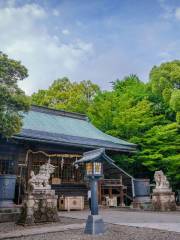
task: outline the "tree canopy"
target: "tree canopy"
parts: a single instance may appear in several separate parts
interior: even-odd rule
[[[42,106],[87,114],[92,123],[104,132],[131,142],[137,144],[137,153],[130,155],[121,155],[114,156],[116,163],[125,170],[137,177],[148,177],[152,178],[155,170],[162,169],[171,181],[172,187],[179,187],[180,183],[180,126],[180,60],[164,63],[159,66],[154,66],[150,72],[149,77],[149,81],[145,83],[139,79],[137,75],[132,74],[121,79],[118,79],[112,83],[112,90],[106,91],[102,91],[99,86],[89,80],[85,80],[80,82],[72,82],[66,77],[55,80],[49,88],[44,90],[40,90],[31,96],[32,103],[38,105]],[[8,56],[0,52],[0,135],[7,138],[19,132],[22,126],[23,113],[29,110],[30,104],[30,99],[18,86],[18,82],[24,79],[28,76],[28,70],[18,61],[8,58]]]
[[[136,177],[148,177],[152,178],[155,170],[162,169],[169,178],[173,186],[179,186],[180,182],[180,156],[178,152],[180,144],[179,130],[180,114],[180,61],[175,61],[161,64],[160,66],[154,66],[150,72],[149,81],[145,83],[139,79],[137,75],[132,74],[120,80],[119,79],[113,82],[112,90],[106,91],[101,91],[99,87],[90,81],[85,81],[78,83],[71,82],[66,78],[56,80],[47,90],[40,90],[32,96],[33,103],[50,107],[83,113],[86,113],[94,125],[106,133],[129,141],[137,144],[137,153],[130,156],[125,155],[115,156],[116,163]]]
[[[51,108],[62,109],[69,111],[82,113],[86,113],[88,108],[92,101],[94,96],[100,91],[100,88],[95,84],[88,80],[86,81],[82,81],[79,83],[75,82],[71,82],[69,79],[64,77],[65,78],[55,80],[51,86],[46,90],[40,90],[32,95],[32,103],[42,106],[46,106]]]
[[[4,137],[9,137],[16,133],[20,131],[22,124],[22,116],[23,118],[22,112],[28,111],[30,104],[30,100],[20,88],[19,88],[17,83],[22,80],[28,76],[28,72],[26,68],[18,61],[8,58],[8,56],[0,52],[0,135]]]
[[[162,98],[162,101],[173,110],[176,114],[176,118],[179,123],[180,109],[180,63],[179,59],[174,61],[161,64],[159,67],[153,67],[150,73],[150,83],[152,91],[154,94]]]

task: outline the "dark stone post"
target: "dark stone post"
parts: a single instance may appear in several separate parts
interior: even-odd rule
[[[92,176],[90,177],[91,185],[91,215],[89,215],[87,220],[85,229],[84,233],[94,235],[103,234],[105,231],[104,223],[101,216],[99,215],[98,214],[98,205],[97,188],[97,183],[99,178],[94,176]]]
[[[98,206],[97,191],[97,180],[96,178],[92,178],[91,183],[91,215],[98,215]]]

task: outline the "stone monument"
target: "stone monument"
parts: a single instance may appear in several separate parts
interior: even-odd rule
[[[54,190],[51,190],[51,186],[49,184],[49,180],[50,176],[54,171],[55,167],[54,166],[50,164],[50,159],[47,163],[41,166],[39,172],[36,176],[32,170],[30,176],[30,178],[28,182],[28,189],[24,200],[22,209],[19,221],[20,224],[29,225],[36,224],[34,223],[49,222],[54,222],[59,220],[58,216],[57,207],[57,197]]]
[[[156,184],[156,186],[154,190],[153,191],[152,198],[152,202],[154,210],[161,211],[171,211],[176,210],[175,195],[175,194],[170,187],[169,181],[167,179],[162,170],[155,172],[154,177]]]

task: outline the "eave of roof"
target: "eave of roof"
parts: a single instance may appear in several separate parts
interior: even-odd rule
[[[17,135],[16,135],[12,138],[19,140],[23,140],[31,142],[52,143],[50,144],[63,145],[74,146],[88,148],[106,148],[107,150],[111,150],[123,152],[134,152],[137,150],[133,147],[131,147],[126,145],[122,145],[108,141],[106,141],[95,139],[80,137],[73,136],[60,134],[44,132],[31,130],[32,129],[23,129],[21,133]]]
[[[102,161],[104,159],[111,163],[112,163],[115,161],[108,157],[107,159],[107,155],[105,153],[105,148],[100,148],[95,150],[89,151],[84,153],[82,158],[76,161],[75,164],[86,163],[91,162],[95,162],[100,160]]]

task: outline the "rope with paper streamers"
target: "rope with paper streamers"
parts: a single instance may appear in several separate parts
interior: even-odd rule
[[[78,154],[49,154],[43,151],[35,151],[35,152],[30,149],[26,152],[25,163],[26,167],[27,166],[29,154],[31,153],[34,154],[38,154],[40,153],[44,155],[50,159],[54,157],[61,157],[63,160],[64,162],[64,158],[74,158],[78,159],[77,158],[82,156]]]

